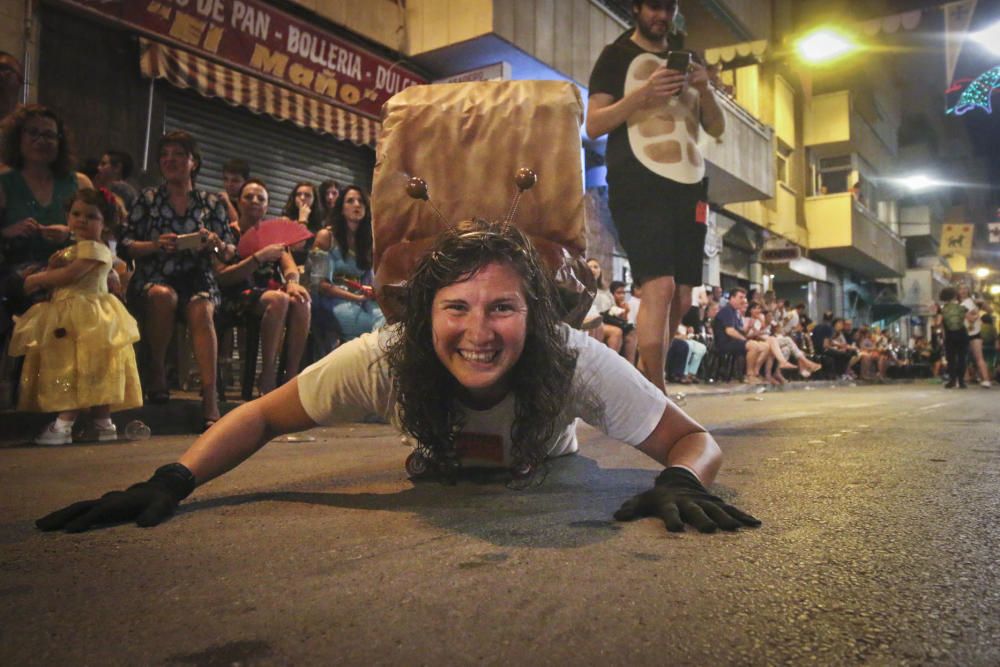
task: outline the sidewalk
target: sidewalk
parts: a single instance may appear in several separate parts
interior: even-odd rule
[[[147,405],[131,410],[115,413],[113,417],[121,438],[127,424],[135,419],[149,426],[153,435],[196,435],[196,428],[201,424],[200,399],[198,392],[173,390],[169,404],[162,405]],[[843,381],[809,380],[805,381],[794,381],[782,386],[749,385],[738,382],[722,383],[706,383],[686,385],[674,383],[667,384],[668,396],[682,406],[687,400],[701,396],[714,396],[730,394],[758,394],[824,388],[834,386],[849,386],[854,383]],[[54,417],[50,414],[24,413],[8,410],[0,412],[0,446],[27,443]],[[240,405],[244,401],[233,399],[225,402],[220,406],[223,414]],[[236,389],[229,392],[231,398],[237,395]],[[86,418],[80,418],[80,427],[86,423]]]

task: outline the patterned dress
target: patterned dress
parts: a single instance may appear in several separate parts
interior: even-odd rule
[[[225,244],[234,244],[234,237],[224,202],[216,195],[197,190],[189,191],[187,211],[178,215],[171,206],[166,184],[158,188],[148,188],[144,190],[132,209],[121,237],[120,246],[122,256],[129,257],[131,244],[137,241],[157,241],[161,234],[174,233],[179,235],[196,232],[203,228],[216,233]],[[129,284],[129,298],[144,295],[152,285],[168,285],[177,293],[179,310],[193,298],[209,298],[217,308],[222,300],[209,252],[200,250],[183,250],[171,254],[159,253],[135,258],[136,269]]]

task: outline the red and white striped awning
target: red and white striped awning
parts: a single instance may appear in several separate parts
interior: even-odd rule
[[[277,119],[290,121],[301,127],[310,129],[361,145],[375,146],[380,124],[369,118],[240,71],[198,56],[188,51],[157,42],[141,38],[141,71],[144,77],[163,79],[180,88],[193,90],[207,97],[218,98],[234,106],[240,106],[259,114],[267,114]]]

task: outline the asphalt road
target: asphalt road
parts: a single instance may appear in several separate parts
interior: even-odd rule
[[[641,454],[583,426],[581,455],[555,461],[544,485],[520,493],[492,483],[410,484],[401,467],[407,451],[387,426],[357,425],[311,431],[314,442],[275,442],[230,474],[197,491],[170,522],[151,530],[124,525],[77,535],[39,533],[32,519],[62,505],[146,478],[156,466],[176,458],[192,437],[162,436],[143,442],[49,448],[0,446],[0,662],[6,665],[450,665],[454,664],[557,665],[1000,665],[1000,446],[997,390],[952,390],[917,384],[691,398],[684,408],[714,431],[727,457],[715,491],[765,521],[762,528],[730,534],[667,534],[657,519],[617,525],[609,517],[626,497],[647,487],[657,466]]]

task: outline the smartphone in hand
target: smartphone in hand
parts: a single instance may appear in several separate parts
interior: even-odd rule
[[[691,53],[687,51],[670,51],[667,56],[665,68],[687,74],[691,61]]]
[[[200,248],[202,244],[202,236],[200,232],[195,232],[191,233],[178,235],[176,239],[176,246],[178,250],[196,250]]]

